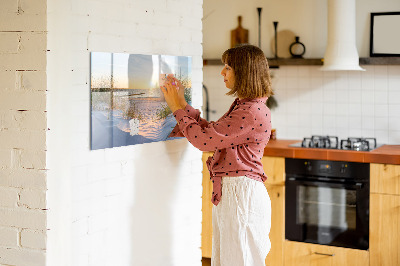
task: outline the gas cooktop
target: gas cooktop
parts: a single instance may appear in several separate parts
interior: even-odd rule
[[[350,138],[339,140],[338,136],[322,136],[314,135],[310,137],[305,137],[302,142],[295,143],[288,146],[294,147],[311,148],[338,149],[345,150],[366,151],[370,151],[382,145],[377,145],[376,138],[348,137]]]

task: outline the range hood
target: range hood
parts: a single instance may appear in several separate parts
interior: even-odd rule
[[[355,6],[356,8],[355,0],[328,0],[328,40],[327,47],[325,52],[323,65],[319,70],[326,71],[334,71],[347,70],[366,71],[359,66],[359,57],[356,46],[356,21],[355,17],[356,13]]]

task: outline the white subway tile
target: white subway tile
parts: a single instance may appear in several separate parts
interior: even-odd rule
[[[348,105],[349,101],[350,103],[349,96],[349,91],[347,90],[337,90],[336,95],[336,103],[339,104],[344,104]]]
[[[397,146],[400,142],[400,130],[398,131],[389,131],[389,138],[388,143],[395,144],[397,144]]]
[[[375,125],[374,123],[375,130],[386,131],[386,133],[389,129],[389,118],[387,117],[375,117]]]
[[[362,121],[360,116],[357,116],[351,115],[348,117],[349,129],[361,129],[362,127]]]
[[[348,129],[349,125],[348,120],[348,116],[342,115],[337,115],[336,118],[336,127],[339,129]]]
[[[350,103],[356,103],[358,104],[362,102],[362,90],[349,90],[348,93],[348,98]]]
[[[389,104],[388,107],[388,116],[391,117],[400,117],[400,104]]]
[[[334,103],[325,103],[323,107],[323,112],[324,116],[335,115],[336,113],[336,104]]]
[[[375,131],[374,133],[377,140],[378,145],[381,144],[387,144],[389,141],[389,136],[388,132],[390,132],[386,129],[375,129]]]
[[[374,105],[372,104],[362,104],[362,115],[363,117],[367,116],[371,117],[374,116]]]
[[[299,67],[297,71],[297,75],[298,75],[300,81],[300,77],[301,78],[305,80],[309,80],[311,75],[311,71],[312,71],[310,67],[307,66],[303,67]]]
[[[285,77],[298,77],[298,67],[296,66],[286,66],[285,69],[286,70]]]
[[[354,128],[350,127],[349,130],[349,135],[347,136],[352,137],[358,137],[362,136],[362,129],[360,128]]]
[[[336,114],[340,116],[347,116],[349,113],[349,104],[343,103],[336,103]]]
[[[349,78],[348,83],[348,87],[350,91],[353,90],[354,90],[358,91],[362,89],[361,83],[362,85],[361,78],[361,73],[358,71],[353,71],[349,73],[348,78]]]
[[[400,90],[396,91],[393,91],[389,90],[388,93],[388,103],[391,104],[400,105]]]
[[[326,78],[330,79],[334,79],[334,78],[336,74],[334,72],[336,71],[321,71],[323,74],[324,79]]]
[[[372,138],[376,135],[374,135],[375,133],[373,129],[362,129],[362,133],[361,137],[368,138]]]
[[[395,76],[393,75],[394,76],[389,76],[388,81],[388,90],[391,91],[396,91],[400,90],[400,75]]]
[[[388,66],[386,65],[375,65],[374,68],[374,78],[377,79],[381,79],[379,78],[386,79],[387,79],[388,70]]]
[[[375,121],[374,117],[370,116],[362,116],[361,121],[362,119],[362,129],[365,130],[373,130],[375,126]]]
[[[374,96],[374,100],[375,104],[387,104],[388,102],[388,92],[386,91],[375,91]]]
[[[374,109],[376,118],[377,117],[388,117],[389,113],[389,106],[386,104],[375,104]],[[400,112],[400,106],[399,108],[399,114]],[[400,117],[400,114],[399,115]]]
[[[308,77],[299,76],[297,83],[298,81],[298,88],[302,88],[308,90],[310,89],[310,78]]]
[[[374,88],[375,92],[380,91],[387,91],[388,89],[388,79],[386,78],[375,78],[374,81]]]
[[[372,90],[364,90],[364,88],[361,92],[361,96],[362,102],[363,104],[367,104],[374,103],[374,91]]]
[[[400,117],[389,117],[389,130],[392,131],[400,131]]]

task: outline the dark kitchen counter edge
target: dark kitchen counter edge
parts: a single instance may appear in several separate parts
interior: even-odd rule
[[[290,147],[289,145],[302,141],[300,140],[270,140],[264,151],[264,156],[266,156],[306,159],[325,160],[357,162],[371,163],[394,164],[400,165],[400,145],[384,145],[370,152],[361,151],[341,150],[320,149],[312,148],[306,148]]]

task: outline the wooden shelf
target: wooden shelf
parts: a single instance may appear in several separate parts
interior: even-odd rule
[[[323,65],[323,58],[277,58],[279,59],[272,58],[268,58],[269,66],[272,68],[276,68],[280,66],[309,65]],[[360,65],[400,65],[400,57],[368,57],[359,59]],[[203,65],[206,66],[219,65],[223,65],[220,59],[203,59]]]
[[[400,57],[368,57],[366,58],[360,58],[359,63],[360,61],[360,65],[400,65]]]
[[[272,58],[268,58],[268,62],[270,67],[275,68],[273,67],[278,67],[282,65],[322,65],[322,59],[320,58],[277,58],[279,59]],[[209,65],[222,65],[222,63],[220,59],[205,59],[204,58],[203,63],[204,66]]]

